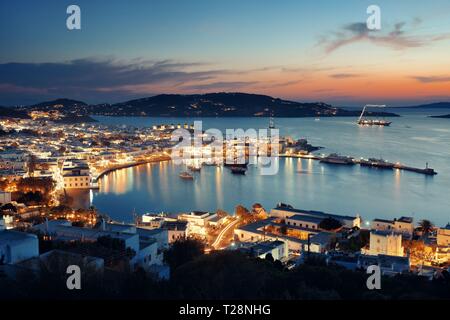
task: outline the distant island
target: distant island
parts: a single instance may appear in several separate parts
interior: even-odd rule
[[[450,119],[450,114],[446,114],[448,115],[442,115],[432,116],[428,116],[431,118],[439,118]]]
[[[361,111],[340,108],[321,102],[304,103],[285,100],[264,95],[241,93],[210,93],[204,94],[181,95],[177,94],[165,94],[113,104],[104,104],[90,105],[84,102],[70,99],[59,99],[32,105],[6,109],[0,117],[14,117],[18,115],[27,115],[39,113],[44,113],[60,122],[70,123],[87,122],[95,122],[90,116],[94,115],[111,116],[141,116],[164,117],[286,117],[354,117],[359,116]],[[397,114],[385,112],[367,112],[365,116],[390,117],[399,117]]]
[[[422,109],[450,109],[450,102],[437,102],[439,103],[434,103],[418,105],[414,106],[400,107],[397,108],[403,108]]]

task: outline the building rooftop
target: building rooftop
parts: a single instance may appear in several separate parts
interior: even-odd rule
[[[375,222],[379,222],[393,224],[394,222],[393,220],[381,219],[378,218],[373,220]]]
[[[413,222],[413,218],[412,217],[408,217],[402,216],[402,217],[398,219],[398,221],[406,223],[411,223]]]
[[[302,215],[294,215],[290,217],[286,220],[292,220],[309,222],[314,223],[320,224],[324,219],[323,217],[308,216]]]
[[[19,242],[24,240],[33,239],[37,239],[37,236],[33,234],[11,230],[2,230],[4,231],[0,231],[0,242],[10,243],[13,242]]]
[[[277,210],[290,212],[319,217],[323,217],[324,218],[328,217],[336,219],[348,219],[353,220],[357,218],[352,216],[334,214],[311,210],[295,209],[289,206],[279,206],[274,208],[274,210]]]

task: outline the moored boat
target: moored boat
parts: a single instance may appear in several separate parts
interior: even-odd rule
[[[181,172],[179,176],[181,176],[179,177],[185,180],[192,180],[194,179],[193,175],[192,175],[188,172]]]
[[[355,163],[353,158],[352,157],[344,156],[339,155],[335,153],[333,153],[321,159],[320,162],[325,163],[331,164],[350,165],[354,165]]]

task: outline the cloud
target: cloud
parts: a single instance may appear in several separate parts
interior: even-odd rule
[[[330,75],[331,78],[338,79],[343,79],[354,78],[361,77],[361,75],[359,74],[343,73],[337,73],[339,74],[334,74]]]
[[[450,82],[450,76],[413,76],[412,78],[422,83],[435,83],[446,82]]]
[[[17,103],[18,99],[22,101],[37,100],[58,97],[76,97],[84,99],[91,99],[96,102],[108,101],[132,97],[141,92],[151,93],[153,87],[168,87],[172,88],[193,82],[210,81],[224,75],[233,74],[231,70],[216,69],[205,63],[193,62],[181,62],[170,60],[151,61],[139,59],[127,61],[120,61],[112,59],[91,59],[80,59],[59,63],[6,63],[0,64],[0,98],[3,103]]]
[[[425,37],[411,35],[405,28],[409,25],[405,22],[398,22],[389,30],[380,30],[382,31],[370,30],[367,28],[366,23],[359,22],[345,25],[337,32],[332,33],[332,37],[322,36],[319,39],[318,45],[324,48],[325,52],[329,54],[345,46],[364,41],[398,50],[421,47],[428,45],[434,42],[445,40],[450,38],[450,33],[443,34]],[[413,28],[414,28],[421,24],[422,20],[419,18],[415,18],[411,24]]]

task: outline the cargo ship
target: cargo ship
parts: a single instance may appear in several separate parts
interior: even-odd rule
[[[334,153],[322,158],[320,161],[322,163],[334,164],[345,165],[354,165],[355,163],[353,158],[352,157],[344,156],[339,155],[335,153]]]

